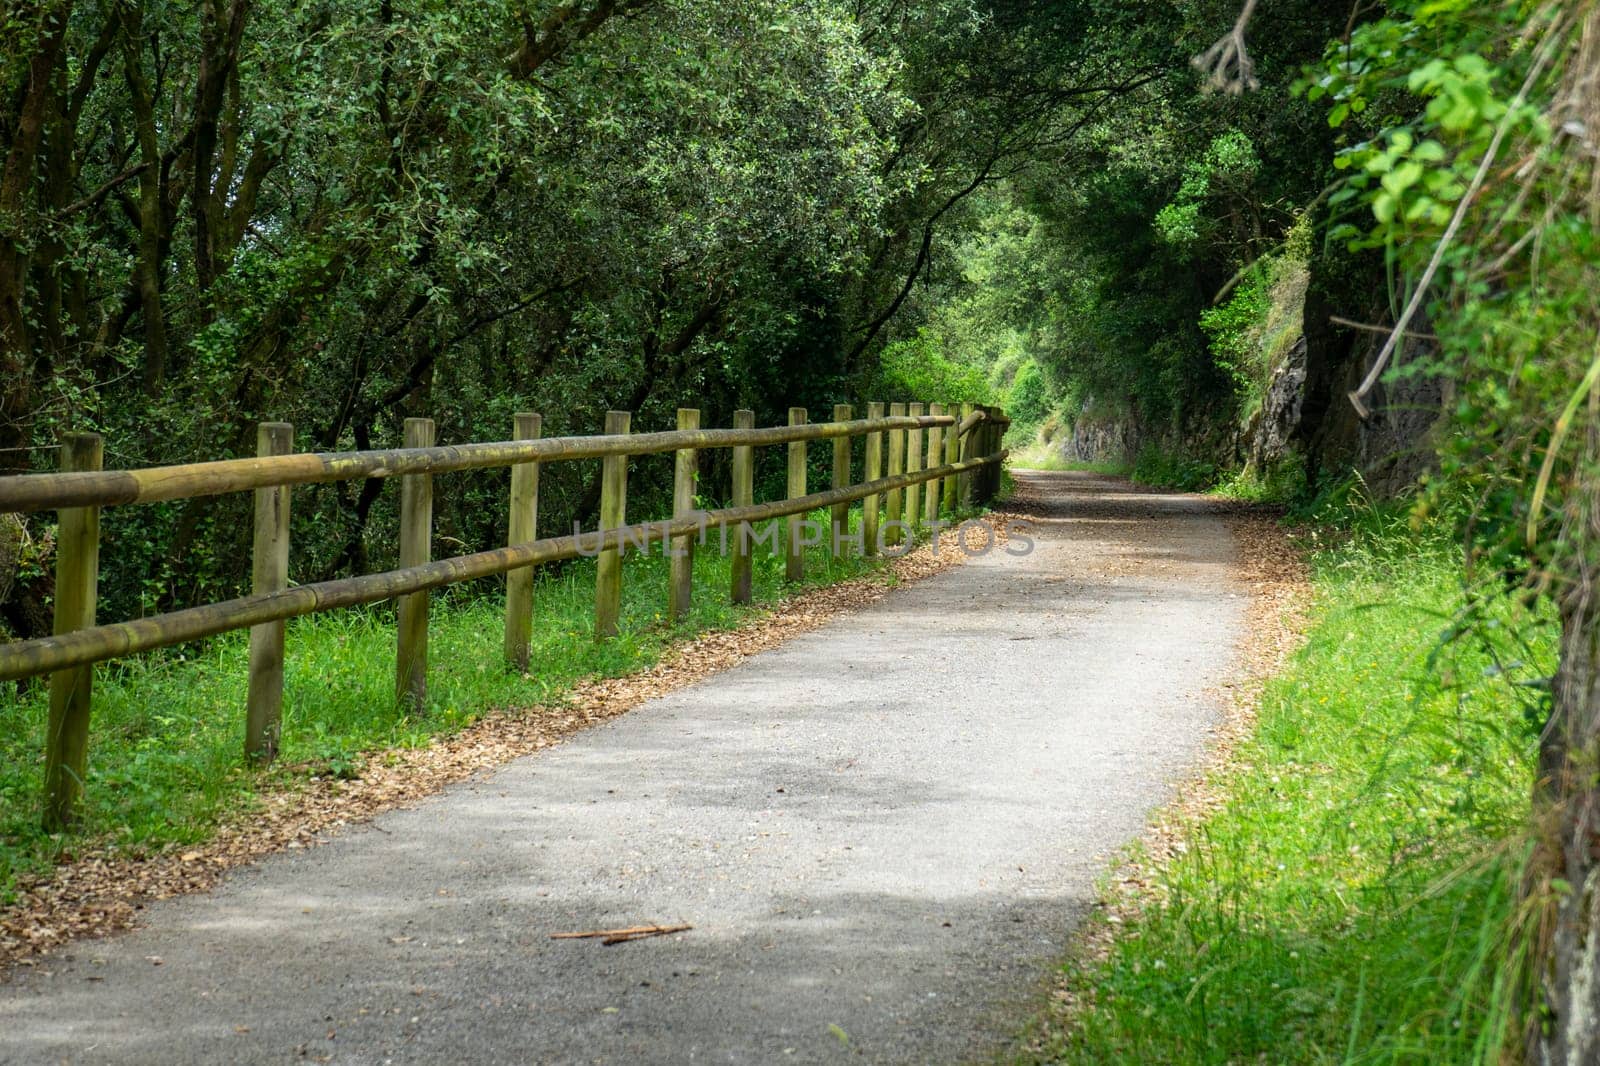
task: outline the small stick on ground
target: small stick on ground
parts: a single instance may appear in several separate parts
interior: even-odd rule
[[[638,926],[620,929],[557,933],[550,934],[550,939],[587,939],[602,938],[603,945],[609,946],[634,940],[677,933],[691,930],[693,926],[685,924],[676,926],[660,926],[656,925]]]

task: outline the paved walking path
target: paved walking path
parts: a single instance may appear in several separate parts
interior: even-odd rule
[[[981,1060],[1013,1036],[1092,898],[1093,879],[1197,756],[1217,712],[1204,691],[1226,675],[1243,614],[1229,529],[1203,502],[1082,474],[1022,474],[1037,549],[1022,557],[997,552],[891,594],[875,605],[500,771],[343,834],[326,847],[284,854],[234,874],[215,892],[151,906],[146,928],[112,940],[81,942],[0,989],[0,1063],[721,1063],[814,1062],[955,1063]],[[550,933],[643,923],[692,923],[692,933],[614,946],[548,939]]]

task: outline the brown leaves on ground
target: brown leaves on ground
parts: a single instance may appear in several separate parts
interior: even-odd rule
[[[585,681],[551,705],[491,712],[458,733],[435,738],[427,747],[372,753],[357,779],[314,778],[275,782],[254,807],[227,820],[206,843],[139,857],[102,845],[61,862],[49,875],[20,885],[18,901],[0,911],[0,981],[13,965],[33,965],[36,957],[69,940],[115,932],[135,925],[146,902],[209,889],[229,869],[280,850],[322,844],[330,833],[430,795],[451,784],[555,744],[577,732],[620,715],[649,700],[694,683],[818,627],[842,612],[859,609],[883,597],[894,583],[911,583],[958,564],[967,557],[949,534],[937,550],[925,544],[868,575],[803,591],[734,630],[710,632],[675,645],[655,666],[630,676]],[[970,530],[967,542],[976,551],[984,539]],[[1004,515],[991,516],[1004,543]]]
[[[1219,779],[1234,763],[1239,748],[1255,731],[1260,696],[1267,681],[1279,674],[1302,643],[1312,592],[1304,553],[1273,513],[1264,509],[1218,504],[1229,523],[1238,552],[1237,580],[1248,590],[1243,636],[1236,653],[1236,677],[1213,694],[1224,711],[1223,721],[1214,729],[1206,758],[1188,781],[1179,785],[1177,800],[1156,813],[1136,847],[1119,861],[1096,903],[1103,921],[1083,925],[1072,954],[1090,963],[1105,959],[1121,927],[1134,921],[1142,908],[1165,903],[1160,870],[1187,851],[1192,829],[1226,801]],[[1054,1018],[1069,1020],[1082,1007],[1078,990],[1063,978],[1052,992]]]
[[[1142,892],[1152,883],[1155,869],[1186,849],[1183,840],[1190,828],[1225,801],[1216,784],[1218,772],[1231,766],[1239,745],[1255,733],[1260,695],[1267,681],[1283,671],[1289,657],[1303,643],[1306,614],[1311,598],[1310,576],[1302,553],[1274,514],[1244,511],[1230,515],[1229,522],[1239,554],[1238,579],[1250,592],[1245,608],[1244,635],[1236,654],[1236,677],[1213,694],[1224,709],[1224,720],[1214,729],[1207,760],[1181,792],[1181,798],[1158,815],[1142,843],[1143,860],[1129,864],[1130,877],[1123,880]]]

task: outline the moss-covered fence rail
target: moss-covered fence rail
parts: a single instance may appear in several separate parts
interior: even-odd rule
[[[245,755],[251,762],[266,763],[276,755],[282,706],[285,622],[289,618],[394,599],[397,603],[397,699],[419,706],[426,694],[429,591],[437,587],[506,574],[505,654],[513,668],[528,669],[535,565],[587,555],[598,557],[594,634],[600,641],[617,634],[623,551],[670,542],[669,613],[675,619],[690,609],[693,545],[710,530],[733,529],[732,599],[751,600],[752,524],[785,517],[786,577],[803,579],[801,515],[830,507],[835,554],[850,546],[873,555],[946,512],[985,503],[998,492],[1005,417],[998,408],[940,405],[873,403],[866,419],[853,419],[849,405],[836,405],[830,422],[810,423],[803,408],[792,408],[787,426],[755,428],[752,412],[737,411],[732,429],[701,429],[698,410],[680,409],[677,430],[632,434],[629,412],[609,412],[603,435],[541,438],[538,414],[517,414],[512,441],[435,446],[432,419],[407,419],[404,448],[348,453],[292,453],[292,426],[264,422],[258,429],[258,457],[131,470],[102,470],[102,438],[92,433],[67,434],[62,443],[60,472],[0,477],[0,512],[60,511],[53,636],[0,645],[0,682],[51,674],[46,750],[45,823],[53,831],[73,822],[87,765],[93,667],[96,663],[246,628],[250,629]],[[253,592],[246,596],[120,623],[96,625],[100,508],[243,492],[255,492]],[[384,477],[402,478],[399,569],[296,586],[288,581],[290,488],[295,485]],[[431,561],[433,474],[510,466],[507,547]],[[595,531],[536,539],[540,463],[595,458],[603,460],[599,526]],[[626,523],[627,460],[632,456],[675,452],[674,512],[668,520]],[[733,448],[733,506],[707,512],[694,509],[697,450]],[[754,447],[786,445],[789,478],[785,498],[757,504],[753,497]],[[820,439],[833,442],[833,485],[825,491],[807,492],[807,445]],[[853,439],[865,436],[864,481],[850,484]],[[845,537],[850,503],[864,501],[860,540]]]

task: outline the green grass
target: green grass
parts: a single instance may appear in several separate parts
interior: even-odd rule
[[[430,627],[429,699],[421,713],[403,714],[394,700],[394,631],[392,610],[344,611],[300,619],[289,624],[281,759],[273,769],[253,773],[242,766],[247,637],[237,632],[186,654],[160,654],[104,666],[97,670],[83,826],[74,836],[44,835],[39,826],[47,697],[43,686],[0,697],[0,903],[10,901],[18,876],[46,869],[64,853],[98,843],[138,852],[204,840],[226,814],[245,808],[262,789],[314,774],[357,775],[365,755],[384,749],[426,744],[431,736],[458,730],[492,709],[527,707],[557,699],[583,678],[622,675],[649,666],[674,641],[702,630],[731,627],[793,593],[783,580],[783,558],[758,548],[754,562],[755,606],[738,608],[729,604],[729,565],[712,533],[710,549],[696,553],[694,611],[678,625],[666,624],[667,562],[658,554],[626,560],[621,636],[602,645],[593,641],[594,563],[583,559],[538,581],[531,672],[525,676],[508,669],[502,657],[503,597],[496,584],[435,594]],[[824,546],[807,551],[807,585],[828,583],[865,573],[881,564],[855,558],[830,559]]]
[[[1017,1060],[1067,1063],[1469,1063],[1497,1061],[1519,972],[1506,958],[1531,785],[1534,735],[1526,702],[1540,690],[1512,683],[1549,675],[1555,639],[1546,621],[1521,617],[1495,596],[1465,636],[1440,640],[1464,616],[1460,565],[1444,534],[1413,535],[1401,516],[1357,508],[1340,531],[1321,530],[1313,543],[1315,606],[1307,644],[1264,693],[1257,732],[1218,781],[1224,804],[1187,832],[1187,851],[1167,864],[1132,920],[1119,927],[1108,959],[1069,963],[1065,979],[1087,1006],[1042,1022],[1035,1034],[1044,1050]]]
[[[1291,504],[1303,501],[1307,498],[1306,476],[1303,462],[1296,456],[1292,456],[1264,470],[1249,468],[1224,473],[1208,490],[1210,494],[1244,502],[1275,504]]]
[[[1310,493],[1307,485],[1303,458],[1292,454],[1262,470],[1249,467],[1230,469],[1206,460],[1189,458],[1150,444],[1141,451],[1131,469],[1131,478],[1141,484],[1187,492],[1202,493],[1243,502],[1304,506],[1309,501]]]

